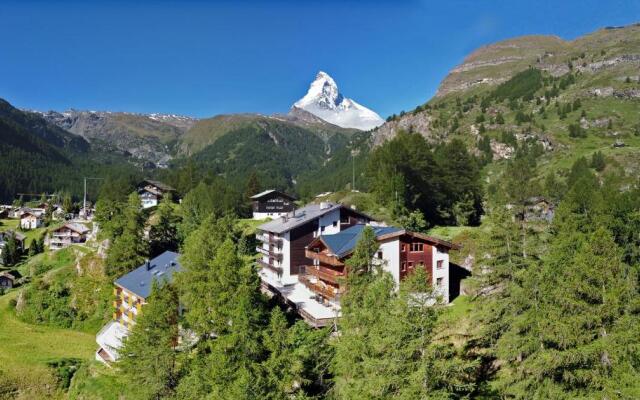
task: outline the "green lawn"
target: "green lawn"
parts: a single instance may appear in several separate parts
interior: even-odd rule
[[[0,342],[2,346],[0,353],[0,387],[14,387],[19,389],[18,395],[12,393],[11,398],[15,397],[27,399],[32,398],[56,397],[61,398],[63,394],[54,390],[55,382],[47,362],[62,358],[77,358],[89,361],[93,359],[96,346],[94,335],[70,330],[50,327],[42,325],[32,325],[19,321],[8,303],[17,297],[18,289],[0,297]],[[0,391],[0,398],[4,397]]]

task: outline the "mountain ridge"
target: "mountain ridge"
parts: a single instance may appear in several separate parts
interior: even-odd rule
[[[314,80],[310,85],[306,94],[299,100],[294,103],[290,110],[301,109],[307,111],[328,122],[344,128],[353,128],[361,130],[369,130],[381,125],[384,121],[377,113],[363,106],[351,99],[345,97],[341,94],[335,81],[332,77],[323,71],[319,71]]]

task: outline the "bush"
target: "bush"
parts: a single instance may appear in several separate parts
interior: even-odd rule
[[[585,137],[587,136],[586,131],[577,123],[573,123],[575,124],[571,124],[568,126],[569,132],[569,136],[573,138],[580,138]]]
[[[604,154],[600,151],[596,151],[598,152],[593,153],[591,161],[590,166],[596,170],[596,171],[601,172],[605,169],[606,165],[606,160]]]

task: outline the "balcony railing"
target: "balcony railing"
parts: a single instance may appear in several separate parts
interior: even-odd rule
[[[269,257],[273,257],[273,258],[278,260],[282,260],[282,253],[277,252],[272,250],[266,249],[260,246],[256,246],[256,251],[260,253]]]
[[[318,260],[322,263],[334,266],[342,266],[345,264],[339,260],[336,256],[330,256],[324,253],[315,252],[314,250],[305,249],[305,257]]]
[[[345,277],[345,273],[321,266],[306,266],[304,270],[307,274],[312,275],[318,278],[335,284],[339,284],[339,281]]]
[[[262,267],[265,268],[266,268],[274,272],[279,276],[282,275],[283,270],[282,269],[281,267],[278,267],[271,264],[267,263],[262,260],[258,260],[257,264]]]
[[[261,241],[262,242],[271,244],[280,245],[282,244],[282,238],[276,237],[275,236],[264,233],[260,234],[256,235],[257,240]]]
[[[335,289],[327,285],[323,285],[322,283],[312,281],[309,275],[304,275],[300,274],[298,278],[299,282],[306,286],[309,290],[327,299],[332,300],[339,300],[341,295],[342,291],[341,289]]]

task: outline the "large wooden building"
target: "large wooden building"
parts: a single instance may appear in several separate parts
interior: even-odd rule
[[[330,308],[324,307],[311,299],[312,295],[298,279],[306,266],[311,264],[312,260],[307,257],[306,247],[313,239],[322,235],[337,233],[356,224],[370,223],[370,217],[344,205],[326,202],[316,204],[310,204],[258,227],[257,237],[259,244],[256,249],[260,256],[258,262],[261,269],[259,273],[263,288],[270,293],[277,296],[294,305],[301,314],[308,313],[315,315],[320,315],[324,318],[330,318],[336,313]]]
[[[279,218],[295,210],[294,197],[282,192],[275,190],[266,190],[251,197],[252,201],[253,215],[253,219]]]

